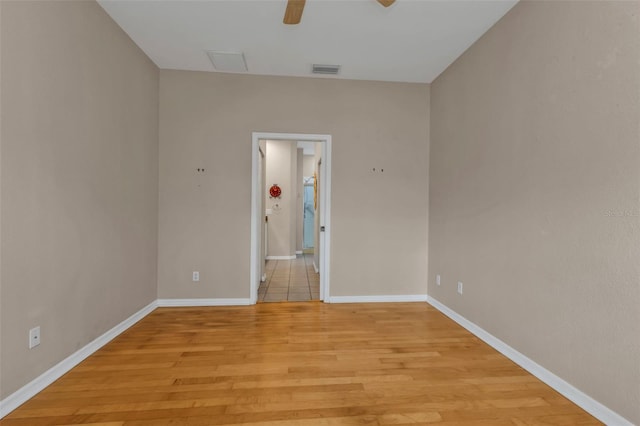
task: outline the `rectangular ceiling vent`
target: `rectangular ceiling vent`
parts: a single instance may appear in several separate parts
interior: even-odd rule
[[[313,64],[312,68],[312,72],[313,74],[336,75],[339,73],[340,67],[339,65],[327,65]]]
[[[208,51],[206,51],[216,71],[236,73],[244,72],[248,71],[243,52]]]

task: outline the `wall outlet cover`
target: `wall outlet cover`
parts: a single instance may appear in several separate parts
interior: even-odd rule
[[[40,334],[40,326],[38,326],[31,329],[30,328],[29,335],[29,348],[31,349],[40,344],[41,337]]]

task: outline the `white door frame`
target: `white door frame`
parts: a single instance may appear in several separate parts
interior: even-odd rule
[[[330,224],[331,202],[331,135],[318,134],[273,133],[261,132],[252,132],[252,174],[251,217],[250,288],[250,300],[251,304],[257,303],[257,294],[260,277],[260,246],[262,238],[260,232],[263,213],[259,211],[261,190],[258,186],[259,180],[258,176],[259,146],[259,140],[281,140],[322,142],[322,158],[320,174],[320,189],[319,193],[320,207],[320,227],[324,227],[325,231],[320,233],[319,267],[320,277],[320,300],[329,300],[330,296],[329,278],[330,274],[330,236],[331,228]]]

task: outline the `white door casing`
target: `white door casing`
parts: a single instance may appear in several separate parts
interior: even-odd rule
[[[320,134],[275,133],[261,132],[252,132],[252,180],[251,203],[250,286],[250,300],[252,304],[257,303],[257,292],[261,277],[260,254],[260,247],[262,243],[261,228],[263,217],[261,198],[262,190],[259,186],[259,162],[260,158],[259,147],[259,140],[280,140],[321,142],[322,147],[320,180],[319,203],[321,221],[320,226],[325,231],[320,233],[319,249],[320,295],[320,300],[329,300],[330,292],[330,267],[331,199],[330,195],[331,187],[331,135]]]

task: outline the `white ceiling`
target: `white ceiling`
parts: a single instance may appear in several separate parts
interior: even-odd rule
[[[301,24],[287,27],[282,22],[287,0],[98,0],[101,5],[135,42],[160,68],[205,71],[215,71],[206,53],[211,50],[244,52],[249,74],[297,76],[311,76],[312,63],[341,65],[340,75],[333,78],[430,83],[513,6],[518,0],[398,0],[390,8],[384,8],[374,0],[307,0]]]

